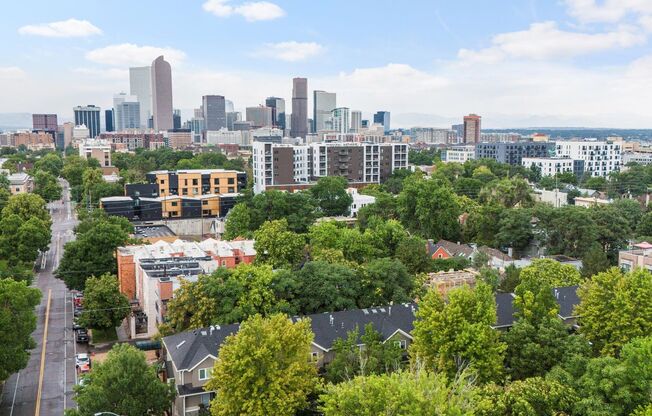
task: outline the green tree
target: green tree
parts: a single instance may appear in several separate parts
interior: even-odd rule
[[[59,184],[55,176],[47,171],[38,171],[34,176],[34,192],[43,198],[47,202],[58,200],[61,198],[62,188]]]
[[[610,262],[606,254],[603,249],[599,244],[595,244],[585,255],[582,259],[582,268],[581,273],[584,278],[589,278],[598,273],[606,271],[610,266]]]
[[[357,301],[360,296],[360,287],[359,276],[348,267],[338,264],[331,264],[321,261],[307,262],[302,269],[296,273],[297,285],[292,303],[297,312],[303,314],[309,314],[342,310],[357,308]]]
[[[28,286],[26,282],[19,282],[12,279],[0,279],[0,381],[6,380],[10,375],[26,366],[30,355],[29,350],[34,348],[35,344],[31,336],[36,327],[37,320],[35,310],[40,301],[41,295],[39,290]]]
[[[632,199],[616,199],[611,205],[612,208],[619,213],[627,221],[629,230],[636,230],[644,214],[643,210],[640,203],[636,200]]]
[[[81,316],[80,321],[84,327],[96,329],[108,329],[117,327],[131,312],[129,302],[126,296],[120,293],[117,277],[109,274],[105,274],[99,277],[90,277],[87,279],[84,293],[84,311]]]
[[[245,203],[238,203],[230,210],[226,217],[224,239],[231,240],[240,237],[244,237],[248,238],[253,236],[251,229],[251,217],[249,209]]]
[[[347,189],[348,183],[346,178],[338,176],[327,176],[319,179],[315,185],[309,189],[317,203],[323,216],[339,216],[348,214],[350,210],[350,206],[353,200],[352,196],[347,193]]]
[[[291,416],[308,405],[307,396],[315,391],[317,385],[316,368],[309,360],[313,336],[309,320],[303,319],[293,323],[285,315],[279,314],[265,319],[260,316],[255,316],[244,322],[237,333],[228,337],[221,347],[207,389],[216,391],[216,397],[211,404],[211,413],[215,416],[221,416],[247,414],[252,416],[283,415]]]
[[[106,360],[100,363],[94,363],[92,372],[84,376],[86,384],[75,386],[75,400],[79,409],[66,409],[66,416],[90,416],[107,412],[111,412],[126,416],[140,416],[144,415],[161,416],[166,415],[175,397],[174,387],[163,382],[159,378],[155,367],[148,364],[144,353],[127,344],[116,344],[107,355]]]
[[[604,272],[599,273],[583,283],[578,291],[580,303],[576,308],[575,313],[580,316],[580,330],[592,344],[595,351],[605,355],[617,355],[624,344],[638,337],[646,336],[652,333],[652,274],[646,270],[640,269],[625,273],[615,267]]]
[[[363,416],[394,415],[427,416],[433,415],[460,416],[470,416],[474,414],[474,407],[475,394],[471,384],[467,377],[459,377],[449,384],[445,375],[426,371],[409,372],[404,371],[388,374],[359,377],[347,382],[328,386],[325,393],[320,396],[322,403],[321,410],[325,416]]]
[[[72,187],[82,185],[83,176],[84,172],[89,166],[87,160],[77,155],[70,155],[65,158],[63,167],[61,172],[61,176],[67,180]]]
[[[371,260],[361,269],[362,284],[361,297],[359,303],[365,307],[389,304],[391,302],[402,303],[411,301],[410,295],[415,285],[414,278],[409,273],[406,268],[401,262],[387,258]]]
[[[624,249],[627,245],[628,239],[632,234],[628,221],[617,208],[607,205],[603,205],[590,208],[591,214],[596,224],[597,238],[603,249],[607,254],[613,265],[617,262],[619,250]]]
[[[288,222],[284,219],[265,222],[254,234],[255,242],[255,248],[257,253],[256,262],[264,264],[268,264],[275,268],[293,267],[299,264],[302,258],[305,245],[305,239],[303,235],[288,230]]]
[[[521,269],[512,264],[511,264],[506,267],[499,285],[497,290],[504,293],[512,293],[520,281],[520,273]]]
[[[403,351],[397,344],[391,341],[384,342],[381,334],[373,328],[373,324],[369,323],[365,327],[362,335],[357,327],[352,331],[348,331],[346,339],[338,338],[333,343],[332,350],[335,358],[326,366],[326,376],[329,381],[336,383],[350,380],[359,375],[383,374],[399,370],[401,366]],[[361,343],[364,347],[360,348]]]
[[[14,246],[12,253],[7,257],[11,259],[17,259],[26,263],[33,263],[37,258],[39,252],[45,252],[50,244],[51,232],[50,227],[37,217],[34,217],[21,224],[16,235],[17,246]]]
[[[652,236],[652,212],[648,212],[642,217],[636,229],[636,234],[639,236]]]
[[[23,221],[28,221],[30,218],[35,217],[41,220],[49,226],[51,223],[51,219],[48,211],[46,208],[46,202],[39,195],[27,193],[23,193],[12,196],[2,211],[2,217],[14,214],[18,216]]]
[[[527,247],[534,236],[531,222],[532,216],[530,210],[526,209],[512,209],[503,211],[498,224],[499,230],[495,238],[499,246],[510,247],[519,252],[523,250]]]
[[[413,333],[414,341],[409,350],[413,361],[425,363],[427,369],[433,367],[452,377],[462,368],[467,366],[476,372],[480,383],[498,379],[503,371],[503,354],[506,346],[500,341],[498,332],[492,328],[496,321],[496,307],[494,297],[489,286],[479,283],[474,290],[467,287],[452,290],[448,292],[448,302],[446,302],[436,290],[430,290],[421,301],[416,316]]]
[[[554,254],[564,254],[573,257],[582,258],[595,242],[598,238],[598,227],[591,213],[591,211],[583,207],[569,205],[555,209],[548,207],[538,206],[535,210],[535,215],[539,220],[537,227],[538,234],[545,243],[549,253]]]
[[[422,273],[428,271],[430,263],[430,259],[426,250],[426,242],[422,239],[416,236],[410,236],[400,242],[396,249],[395,256],[397,260],[404,264],[411,274]]]
[[[399,244],[408,237],[408,233],[400,222],[396,220],[386,220],[376,217],[369,218],[365,232],[369,236],[366,236],[375,247],[380,257],[393,257]]]
[[[52,175],[56,178],[60,175],[63,168],[63,160],[58,153],[50,152],[36,161],[34,164],[34,172],[43,171],[48,173]]]
[[[483,188],[480,194],[480,201],[486,203],[496,203],[501,205],[506,208],[510,208],[519,207],[524,208],[531,207],[534,203],[533,193],[531,188],[525,179],[518,177],[508,178],[493,182]]]

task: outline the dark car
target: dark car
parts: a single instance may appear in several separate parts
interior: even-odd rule
[[[82,328],[76,331],[76,342],[79,343],[88,343],[89,341],[89,336],[87,330],[83,328]]]
[[[75,307],[74,311],[74,315],[75,317],[79,317],[82,313],[83,312],[83,308],[79,307]]]
[[[76,331],[80,329],[86,329],[77,321],[79,320],[75,318],[74,320],[73,318],[73,323],[72,328],[75,332]]]

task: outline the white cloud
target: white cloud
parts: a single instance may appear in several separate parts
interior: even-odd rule
[[[208,0],[203,5],[203,9],[219,17],[228,17],[232,15],[240,15],[250,22],[272,20],[285,16],[285,11],[277,4],[266,1],[262,1],[246,2],[239,5],[231,5],[229,0]]]
[[[20,68],[15,66],[12,66],[8,67],[0,67],[0,78],[5,79],[12,79],[21,78],[25,76],[25,72]]]
[[[598,22],[615,23],[620,21],[625,18],[628,14],[652,14],[652,1],[648,0],[605,0],[600,4],[595,0],[564,0],[568,7],[569,14],[584,23],[591,23]]]
[[[313,42],[305,42],[287,41],[289,42],[271,43],[266,43],[263,48],[252,54],[254,55],[252,56],[270,58],[290,62],[295,62],[302,61],[322,53],[324,49],[323,45]]]
[[[63,38],[70,37],[85,37],[102,34],[102,30],[95,26],[87,20],[80,20],[72,18],[67,20],[41,24],[21,26],[18,30],[18,32],[23,35],[28,35]]]
[[[104,68],[102,69],[94,68],[81,67],[73,69],[74,72],[81,75],[94,78],[101,78],[109,80],[124,80],[128,79],[129,73],[128,69],[114,68]]]
[[[161,55],[165,56],[165,59],[174,65],[179,63],[185,59],[185,53],[177,49],[167,47],[141,46],[134,44],[125,43],[121,44],[112,45],[87,52],[85,56],[87,60],[97,63],[115,66],[120,66],[124,67],[131,66],[139,66],[150,65],[155,58]]]
[[[466,49],[461,49],[458,54],[459,58],[465,61],[476,62],[494,62],[506,58],[520,58],[540,60],[555,58],[565,58],[588,54],[618,48],[626,48],[645,43],[647,37],[638,29],[631,26],[622,25],[613,31],[601,33],[583,33],[566,31],[559,29],[556,22],[533,23],[528,30],[498,34],[492,38],[492,46],[478,51]]]

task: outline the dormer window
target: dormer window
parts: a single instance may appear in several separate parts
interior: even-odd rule
[[[204,381],[209,379],[211,377],[212,369],[213,368],[203,368],[198,370],[198,378],[200,381]]]

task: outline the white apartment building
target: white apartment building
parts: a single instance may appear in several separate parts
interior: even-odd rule
[[[348,188],[347,191],[352,198],[352,202],[350,208],[349,216],[353,218],[357,217],[359,210],[364,207],[375,203],[376,199],[374,196],[368,195],[360,194],[356,188]]]
[[[455,162],[456,163],[464,163],[469,160],[475,160],[475,146],[470,145],[468,146],[458,146],[452,147],[443,151],[441,155],[442,162],[447,163]]]
[[[86,159],[93,158],[99,161],[100,165],[104,167],[112,166],[111,161],[111,146],[107,140],[99,139],[87,139],[79,144],[79,156]]]
[[[533,166],[538,167],[542,176],[554,176],[563,173],[567,173],[582,174],[583,161],[574,159],[555,157],[551,158],[531,157],[524,157],[522,160],[522,166],[529,169]]]
[[[222,129],[214,131],[205,131],[206,144],[212,145],[227,144],[236,144],[240,146],[251,146],[251,131],[230,131],[223,127]]]
[[[585,140],[559,141],[556,144],[556,156],[566,158],[584,160],[584,171],[594,177],[607,177],[611,172],[619,171],[622,163],[622,146],[620,142],[610,141],[600,141],[593,139]]]
[[[652,153],[644,152],[628,152],[622,154],[622,164],[625,165],[632,162],[637,163],[643,165],[647,165],[652,164]]]
[[[272,143],[252,142],[253,153],[254,193],[260,193],[269,188],[288,190],[295,190],[306,186],[322,177],[331,176],[343,176],[351,183],[382,183],[397,169],[408,169],[408,145],[399,143],[386,143],[382,144],[346,142],[323,142],[304,145],[295,145]]]
[[[457,143],[457,134],[454,130],[438,128],[425,128],[418,127],[410,129],[413,137],[413,141],[418,143],[439,144],[448,144]]]

